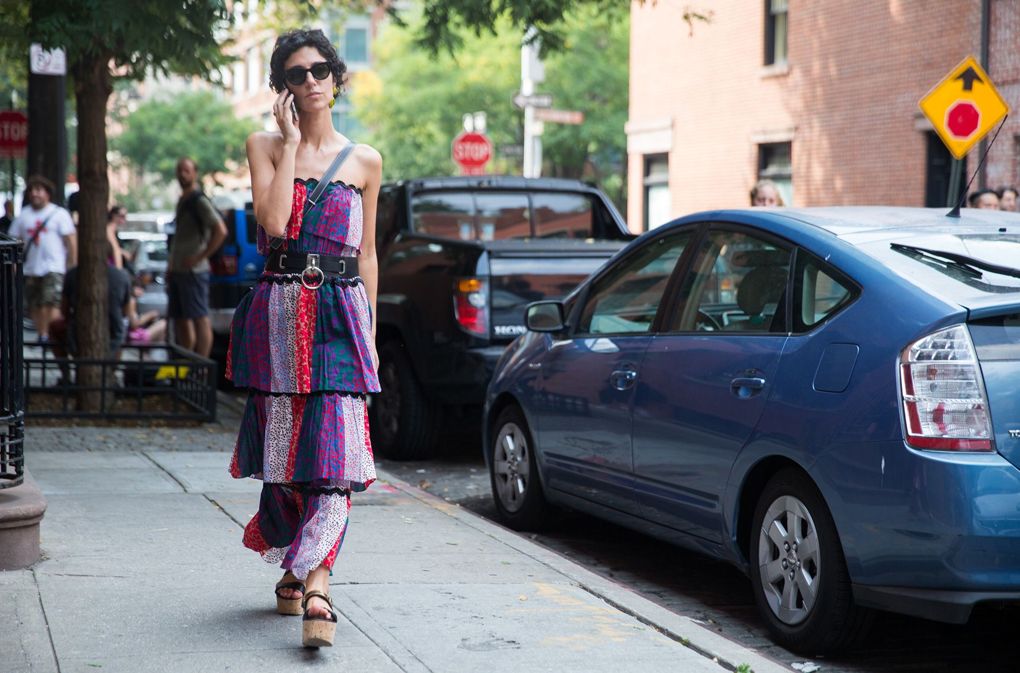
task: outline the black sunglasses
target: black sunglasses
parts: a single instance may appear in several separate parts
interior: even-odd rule
[[[288,83],[294,86],[300,86],[306,81],[307,73],[311,73],[314,79],[319,80],[324,80],[332,73],[328,62],[318,62],[307,68],[298,66],[290,68],[285,71],[285,78]]]

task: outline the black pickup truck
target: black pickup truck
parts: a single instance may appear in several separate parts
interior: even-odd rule
[[[495,364],[508,343],[524,331],[524,306],[536,300],[562,297],[633,238],[616,209],[600,190],[577,180],[487,176],[419,179],[384,185],[379,198],[376,235],[380,274],[377,339],[383,392],[373,397],[370,410],[373,447],[382,455],[396,460],[430,456],[444,420],[469,419],[482,402]]]

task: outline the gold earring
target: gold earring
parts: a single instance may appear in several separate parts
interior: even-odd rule
[[[336,100],[340,92],[339,87],[334,87],[333,92],[333,97],[328,104],[330,108],[334,107]]]

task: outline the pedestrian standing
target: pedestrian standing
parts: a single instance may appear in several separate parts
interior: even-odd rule
[[[751,206],[756,207],[781,207],[785,205],[778,187],[775,182],[769,179],[761,179],[751,188],[750,195]]]
[[[366,410],[366,394],[380,391],[374,341],[378,268],[375,250],[375,219],[382,161],[376,149],[354,143],[334,129],[330,109],[339,93],[346,67],[321,30],[299,30],[279,36],[270,60],[270,86],[277,94],[273,110],[278,132],[257,132],[248,138],[247,147],[260,251],[268,256],[265,273],[240,303],[233,318],[227,376],[249,393],[230,472],[235,478],[254,477],[264,481],[259,511],[246,526],[243,543],[286,571],[275,589],[280,614],[303,614],[303,645],[332,646],[337,618],[328,594],[329,576],[346,531],[352,493],[364,490],[376,478]]]
[[[77,265],[77,242],[75,226],[68,211],[52,202],[55,187],[51,181],[44,177],[36,175],[27,180],[28,203],[11,225],[10,235],[25,241],[24,266],[26,305],[41,342],[49,340],[49,324],[59,316],[63,282],[67,269]]]
[[[211,350],[213,337],[208,307],[209,293],[209,258],[225,240],[227,232],[225,224],[213,205],[198,186],[198,167],[193,159],[186,157],[179,160],[176,167],[176,174],[182,193],[177,205],[175,219],[176,225],[175,234],[170,247],[167,271],[168,317],[172,320],[177,344],[207,358]]]
[[[4,202],[4,214],[0,218],[0,233],[4,234],[8,234],[10,228],[13,222],[14,216],[14,203],[11,199]]]
[[[1018,197],[1020,194],[1015,186],[1002,186],[997,192],[999,199],[999,206],[1001,210],[1012,212],[1018,211]]]

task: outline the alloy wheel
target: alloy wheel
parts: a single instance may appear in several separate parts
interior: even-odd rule
[[[502,506],[511,514],[520,510],[524,504],[529,484],[529,448],[525,433],[516,423],[508,422],[501,427],[494,446],[493,463],[496,492]]]
[[[817,599],[821,569],[819,542],[815,523],[808,508],[796,497],[785,495],[776,499],[769,507],[763,519],[759,537],[759,570],[762,588],[767,602],[774,615],[782,622],[788,625],[796,625],[807,619]]]

